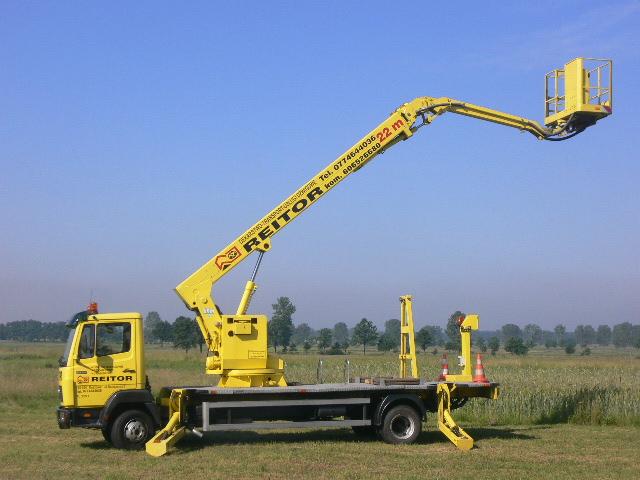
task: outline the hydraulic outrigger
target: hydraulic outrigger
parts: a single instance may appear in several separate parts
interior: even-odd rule
[[[451,413],[453,401],[459,400],[464,401],[470,397],[477,397],[479,392],[477,388],[471,390],[463,384],[474,382],[471,370],[471,331],[479,328],[479,315],[471,314],[461,316],[458,320],[461,339],[461,354],[459,358],[459,363],[463,368],[463,372],[458,375],[446,375],[445,381],[437,383],[437,409],[438,427],[445,436],[461,450],[470,450],[473,446],[473,440],[455,421]],[[411,377],[415,378],[419,377],[416,353],[412,306],[412,295],[400,296],[401,308],[401,348],[399,357],[400,361],[400,378],[409,378],[409,367],[411,371]],[[487,397],[493,400],[498,398],[500,392],[498,384],[492,383],[487,383],[486,388],[480,391]]]

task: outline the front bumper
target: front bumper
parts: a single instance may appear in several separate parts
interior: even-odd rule
[[[101,409],[99,408],[71,408],[59,407],[57,410],[57,420],[59,428],[64,429],[68,429],[72,427],[97,428],[102,428],[102,425],[99,420]]]

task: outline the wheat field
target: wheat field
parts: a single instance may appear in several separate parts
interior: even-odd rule
[[[524,358],[503,354],[484,357],[487,377],[501,383],[502,395],[498,401],[475,399],[454,414],[460,423],[478,442],[471,452],[458,452],[436,429],[434,416],[429,414],[418,442],[408,446],[394,446],[375,441],[364,441],[347,430],[213,433],[202,439],[188,438],[181,442],[172,454],[156,460],[142,453],[112,450],[98,432],[80,429],[58,430],[55,420],[57,372],[57,359],[64,345],[4,343],[0,343],[0,392],[5,418],[0,424],[0,479],[81,477],[86,478],[149,478],[175,474],[214,478],[390,478],[406,478],[455,476],[481,478],[637,478],[636,458],[640,441],[640,359],[638,350],[593,349],[591,356],[567,355],[562,350],[534,350]],[[360,353],[347,356],[321,356],[317,354],[284,354],[289,381],[316,382],[318,361],[323,361],[323,381],[342,381],[346,374],[344,361],[348,359],[350,376],[397,375],[398,355],[373,352],[364,356]],[[203,374],[203,357],[197,350],[190,353],[154,346],[147,348],[147,372],[155,392],[163,385],[190,384],[211,384],[216,379]],[[440,353],[419,353],[421,378],[433,379],[439,373]],[[455,354],[449,353],[451,370]]]

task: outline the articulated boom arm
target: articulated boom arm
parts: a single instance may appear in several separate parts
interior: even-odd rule
[[[579,57],[545,75],[545,127],[531,120],[480,106],[447,98],[420,97],[399,107],[385,120],[235,240],[176,287],[176,291],[189,309],[196,312],[196,318],[212,356],[208,360],[207,373],[222,373],[233,370],[232,376],[242,374],[238,370],[256,368],[249,365],[263,365],[266,353],[266,333],[254,339],[260,351],[248,348],[249,343],[234,343],[233,336],[250,337],[255,322],[257,331],[265,331],[265,318],[244,318],[245,314],[256,287],[254,281],[263,254],[271,248],[271,237],[278,232],[330,190],[397,142],[409,138],[421,127],[428,124],[445,112],[455,113],[529,132],[539,139],[556,141],[571,138],[613,112],[612,60],[592,59]],[[237,318],[223,317],[212,296],[212,287],[222,277],[250,255],[254,251],[259,251],[259,256],[252,277],[248,282],[236,313]],[[226,342],[231,345],[228,357],[233,357],[230,352],[235,349],[240,356],[230,360],[226,369],[222,363],[221,338],[223,331],[232,339]],[[234,361],[240,357],[250,360],[244,363]],[[223,320],[228,321],[223,329]]]
[[[254,280],[262,255],[271,248],[271,238],[333,188],[387,149],[399,141],[408,139],[421,127],[429,124],[436,118],[446,112],[459,114],[529,132],[539,139],[558,140],[571,137],[612,112],[607,108],[588,116],[572,116],[556,121],[545,127],[534,121],[491,109],[447,98],[420,97],[399,107],[386,119],[326,167],[319,172],[300,188],[176,287],[176,291],[189,309],[196,312],[196,318],[210,351],[215,354],[220,350],[222,315],[212,296],[212,286],[223,276],[229,272],[255,251],[259,251],[259,257],[251,279],[248,283],[236,314],[243,315],[246,311],[256,287]]]

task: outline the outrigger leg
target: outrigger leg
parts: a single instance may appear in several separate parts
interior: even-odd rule
[[[437,386],[438,408],[438,425],[440,430],[455,446],[461,450],[469,450],[473,448],[474,440],[456,423],[451,414],[451,395],[457,388],[455,384],[441,383]]]
[[[172,391],[169,400],[169,408],[170,416],[167,425],[162,429],[152,438],[146,444],[146,452],[152,456],[159,457],[167,453],[168,449],[176,443],[187,433],[187,428],[183,425],[184,411],[184,404],[183,402],[184,390],[177,389]]]

